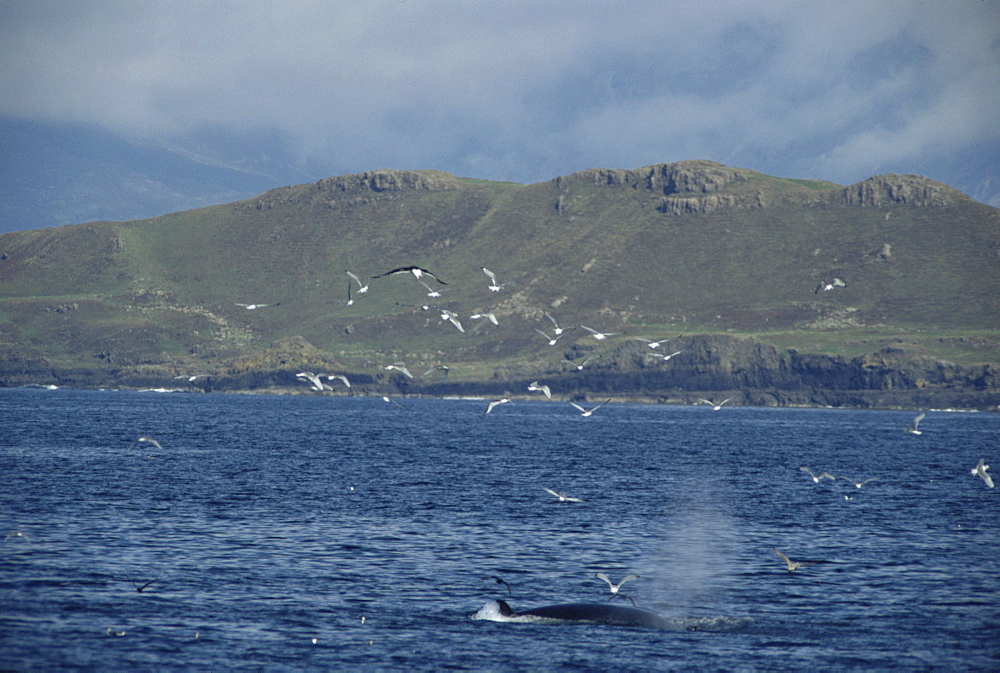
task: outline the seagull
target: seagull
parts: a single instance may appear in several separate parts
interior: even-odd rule
[[[579,325],[584,329],[590,331],[596,340],[603,340],[610,336],[620,335],[622,333],[603,333],[584,325]]]
[[[345,375],[337,374],[328,374],[324,376],[329,380],[341,380],[349,389],[351,386],[349,379]]]
[[[547,334],[541,330],[535,328],[535,331],[540,334],[548,340],[548,346],[555,346],[557,342],[561,335],[555,336],[556,337],[551,337]]]
[[[438,370],[442,371],[442,378],[441,383],[445,382],[448,376],[450,370],[448,366],[440,365],[439,366],[433,367],[428,370],[422,376],[426,376],[432,372]]]
[[[408,369],[404,366],[400,364],[392,364],[385,367],[386,370],[395,370],[399,371],[404,375],[409,378],[414,378]]]
[[[156,440],[150,437],[146,436],[140,436],[135,442],[143,442],[150,443],[158,448],[158,449],[163,450],[162,445]]]
[[[482,313],[477,313],[470,315],[470,319],[477,320],[482,318],[486,318],[496,326],[498,326],[498,321],[494,313],[490,312],[486,312]]]
[[[664,362],[668,361],[675,356],[680,354],[685,351],[683,349],[669,354],[651,353],[647,353],[647,356],[653,357],[657,357],[661,358]]]
[[[482,271],[489,277],[491,281],[491,285],[488,286],[491,291],[495,292],[499,292],[507,283],[502,284],[498,284],[494,272],[493,272],[485,267],[481,267]]]
[[[837,477],[853,484],[856,488],[860,489],[864,484],[878,479],[876,477],[868,478],[860,481],[849,478],[841,475]],[[821,477],[824,475],[820,475]]]
[[[583,369],[590,361],[601,357],[601,354],[596,356],[591,356],[586,358],[581,362],[577,363],[576,361],[571,360],[569,361],[578,371],[582,371]]]
[[[5,542],[12,538],[23,538],[27,542],[31,542],[30,537],[26,534],[20,531],[14,530],[9,533],[5,536],[4,541]]]
[[[193,382],[199,378],[210,376],[207,374],[200,374],[192,375],[182,374],[184,375],[175,376],[174,379],[177,380],[181,379],[185,379],[189,382]]]
[[[911,424],[904,429],[904,433],[905,432],[909,434],[920,435],[923,433],[917,429],[920,422],[926,415],[926,413],[922,413],[915,417]]]
[[[150,580],[141,585],[141,586],[135,582],[130,578],[128,578],[130,583],[136,588],[136,592],[140,593],[146,588],[153,583],[157,581],[156,579]]]
[[[846,283],[840,279],[835,277],[830,283],[820,282],[814,291],[814,293],[818,293],[820,290],[827,291],[831,291],[838,287],[846,287]]]
[[[717,405],[713,402],[702,398],[698,398],[700,402],[707,404],[712,406],[714,411],[718,411],[721,410],[722,406],[734,398],[728,398]]]
[[[347,288],[348,299],[346,303],[348,306],[353,306],[354,300],[352,295],[351,284],[349,280]]]
[[[255,304],[235,303],[235,305],[240,306],[248,310],[254,310],[262,308],[276,306],[280,305],[280,302],[272,304]]]
[[[405,410],[409,410],[408,407],[403,406],[395,400],[387,396],[382,396],[383,401],[390,403],[396,406],[401,409]]]
[[[640,575],[631,574],[626,576],[618,584],[614,584],[604,572],[596,572],[594,577],[601,579],[608,583],[611,593],[617,595],[619,592],[621,586],[627,582],[632,580],[639,579]]]
[[[989,488],[994,488],[994,484],[992,478],[987,472],[989,466],[985,464],[984,459],[980,459],[976,467],[970,471],[972,475],[981,477]]]
[[[363,284],[359,277],[355,274],[348,270],[346,270],[347,275],[358,284],[359,288],[358,290],[358,294],[366,294],[369,288],[369,285]]]
[[[404,273],[411,273],[418,281],[424,275],[434,278],[437,282],[443,285],[448,285],[444,281],[440,280],[436,275],[429,271],[418,266],[411,265],[409,266],[399,267],[378,275],[371,277],[374,279],[381,278],[386,276]]]
[[[561,494],[549,488],[543,487],[544,490],[555,497],[561,502],[585,502],[585,500],[578,498]]]
[[[483,581],[494,581],[497,585],[501,584],[505,586],[508,592],[508,596],[512,595],[511,587],[506,581],[499,577],[495,576],[488,576],[483,578]]]
[[[508,398],[502,398],[502,399],[491,401],[483,415],[488,414],[497,406],[506,403],[510,403],[512,401]]]
[[[117,631],[112,627],[108,627],[106,631],[108,636],[115,636],[120,637],[126,635],[126,631]]]
[[[465,330],[458,318],[458,314],[454,312],[447,309],[441,309],[441,319],[450,321],[460,332],[465,333]]]
[[[814,482],[815,483],[819,483],[821,479],[827,478],[835,481],[836,477],[827,472],[823,472],[817,475],[812,470],[807,467],[799,467],[800,471],[808,473]]]
[[[552,316],[547,312],[543,314],[553,323],[554,327],[553,331],[556,336],[562,335],[564,331],[570,330],[575,328],[575,326],[564,327],[560,327],[557,322],[553,316]]]
[[[311,383],[311,387],[319,392],[323,392],[325,388],[329,388],[329,386],[325,386],[321,381],[322,377],[327,376],[324,374],[316,374],[312,372],[304,371],[297,374],[296,377],[307,380]]]
[[[441,296],[443,292],[448,290],[436,290],[432,288],[428,284],[421,280],[417,281],[426,288],[427,292],[427,296],[433,298],[437,298]]]
[[[571,405],[581,412],[581,417],[589,417],[598,409],[610,402],[611,398],[602,403],[588,410],[581,406],[573,402],[570,402]]]
[[[662,344],[674,339],[674,338],[661,339],[656,341],[640,337],[636,337],[636,339],[645,342],[650,349],[655,349],[659,348]]]
[[[541,385],[536,381],[529,383],[527,389],[530,391],[538,391],[543,393],[547,398],[551,399],[551,391],[548,385]]]
[[[813,564],[815,562],[801,561],[793,561],[786,556],[786,555],[776,548],[773,548],[774,552],[783,559],[787,566],[787,568],[790,572],[804,566]]]

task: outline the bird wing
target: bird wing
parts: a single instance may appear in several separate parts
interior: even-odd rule
[[[619,584],[619,586],[620,586],[629,581],[633,580],[640,579],[640,576],[635,574],[631,574],[623,578]]]
[[[496,277],[494,273],[490,270],[485,267],[481,267],[482,271],[487,275],[494,284],[496,283]]]
[[[586,413],[587,411],[585,408],[579,405],[574,402],[570,402],[571,405],[578,410],[583,413]]]
[[[602,572],[598,572],[593,575],[597,578],[601,579],[608,583],[609,587],[613,588],[615,586],[606,574]]]
[[[773,548],[774,552],[790,567],[792,566],[792,562],[786,555],[776,548]]]

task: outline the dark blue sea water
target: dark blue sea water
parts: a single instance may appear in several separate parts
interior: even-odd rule
[[[1000,492],[969,473],[980,458],[1000,462],[998,414],[929,412],[917,437],[901,432],[915,413],[610,404],[584,419],[566,402],[516,402],[484,415],[485,400],[403,400],[405,411],[380,399],[0,389],[0,536],[19,530],[0,544],[0,669],[521,670],[1000,670]],[[494,598],[506,598],[517,610],[553,603],[607,600],[610,595],[594,572],[642,575],[622,588],[638,605],[662,613],[676,628],[663,630],[586,623],[532,624],[472,618],[495,614]],[[842,479],[815,484],[799,467],[873,481],[858,489]],[[772,548],[817,563],[789,573]],[[544,487],[585,499],[583,503],[558,503]],[[514,595],[482,577],[505,578]],[[143,434],[157,439],[163,448],[133,441]]]

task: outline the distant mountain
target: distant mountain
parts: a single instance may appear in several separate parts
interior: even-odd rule
[[[1000,289],[1000,212],[942,183],[911,175],[880,175],[847,187],[827,182],[785,179],[707,161],[685,161],[630,170],[592,169],[530,185],[463,179],[438,171],[374,171],[270,190],[253,198],[144,220],[88,224],[0,235],[0,382],[11,385],[39,378],[80,385],[162,385],[183,374],[210,374],[191,384],[206,389],[304,386],[294,375],[303,369],[348,372],[362,390],[471,395],[521,389],[523,381],[548,376],[562,393],[584,396],[598,391],[659,399],[681,399],[698,391],[730,389],[760,403],[914,404],[933,399],[975,406],[998,392]],[[564,326],[583,325],[616,335],[600,341],[578,326],[551,346],[537,331],[553,336],[550,316]],[[638,338],[673,338],[681,354],[666,362]],[[446,284],[426,278],[428,289],[409,273],[371,278],[413,264],[431,271]],[[409,378],[384,367],[403,361],[415,375],[445,364],[450,374]],[[583,375],[569,363],[596,356]],[[346,270],[372,288],[363,295]],[[458,330],[445,311],[452,311],[465,331]],[[275,304],[251,310],[240,304]]]
[[[47,124],[7,119],[0,120],[0,204],[0,232],[82,223],[94,220],[127,220],[217,204],[248,197],[275,186],[312,178],[294,166],[279,137],[213,138],[208,131],[181,144],[154,138],[116,134],[95,126]],[[230,148],[225,155],[219,151],[222,147]]]

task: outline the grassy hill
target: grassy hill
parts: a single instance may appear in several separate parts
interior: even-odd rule
[[[966,365],[1000,362],[1000,211],[920,176],[881,175],[848,187],[820,181],[782,179],[702,160],[623,170],[593,169],[530,185],[462,179],[437,171],[376,171],[276,189],[249,200],[130,222],[102,222],[0,235],[0,357],[8,374],[63,369],[88,372],[96,380],[124,370],[167,374],[191,371],[217,374],[299,367],[326,367],[384,378],[382,364],[404,360],[415,370],[448,363],[453,381],[482,381],[544,371],[555,361],[645,338],[718,333],[751,337],[783,348],[853,357],[892,346]],[[365,279],[404,264],[429,268],[449,284],[435,300],[408,274],[371,280],[371,290],[347,306],[348,269]],[[600,343],[577,328],[551,348],[535,330],[552,328],[545,311],[567,325],[583,324],[622,335]],[[440,319],[440,311],[419,309],[424,302],[446,307],[460,314],[465,334]],[[495,272],[504,289],[491,293],[482,266]],[[468,319],[478,311],[493,311],[500,325]],[[841,277],[847,286],[815,293],[816,285]],[[236,303],[278,303],[250,312]]]

